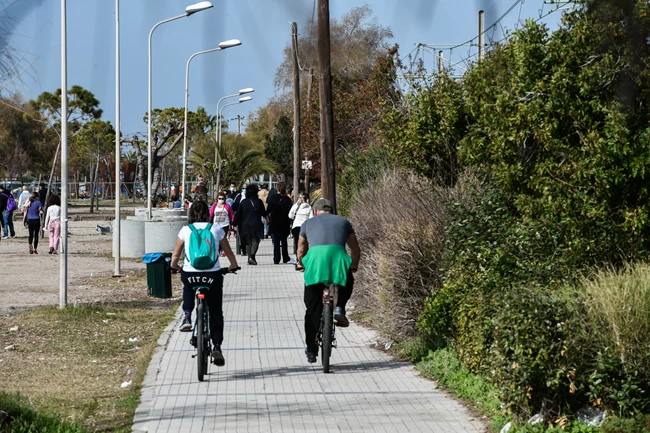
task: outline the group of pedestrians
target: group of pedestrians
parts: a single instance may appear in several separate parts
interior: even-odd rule
[[[2,214],[2,226],[3,234],[2,239],[16,238],[14,222],[14,212],[18,210],[22,211],[24,227],[28,229],[29,254],[38,254],[39,235],[41,228],[41,218],[45,214],[44,226],[49,234],[49,254],[58,254],[58,250],[60,235],[61,202],[59,197],[54,194],[50,194],[45,213],[43,203],[46,197],[46,190],[41,183],[39,191],[29,192],[28,186],[23,186],[17,203],[10,190],[0,184],[0,210]]]
[[[293,233],[293,254],[297,255],[297,239],[301,225],[308,219],[313,217],[313,211],[309,203],[309,194],[302,194],[295,204],[287,193],[287,187],[285,183],[279,182],[275,189],[269,190],[266,185],[244,184],[240,192],[235,192],[235,185],[231,183],[230,192],[224,194],[221,198],[226,199],[229,194],[232,201],[231,227],[236,227],[242,250],[237,252],[248,257],[247,264],[252,265],[257,265],[256,256],[261,240],[270,236],[273,243],[273,264],[297,262],[289,256],[288,239],[289,235]],[[222,224],[225,220],[225,216],[219,217]],[[214,223],[218,223],[215,216]]]

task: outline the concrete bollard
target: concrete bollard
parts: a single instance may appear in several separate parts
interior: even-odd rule
[[[121,221],[120,239],[121,245],[121,257],[136,258],[141,258],[145,251],[145,238],[144,221],[137,219],[128,219]]]
[[[168,252],[172,252],[174,248],[180,229],[188,223],[185,217],[181,220],[177,221],[144,221],[144,236],[145,240],[144,245],[145,253]]]

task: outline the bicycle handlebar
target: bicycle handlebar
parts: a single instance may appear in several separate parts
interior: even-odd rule
[[[232,270],[229,269],[229,267],[224,267],[215,272],[217,272],[224,275],[231,273],[235,274],[238,272],[237,271],[241,270],[241,267],[237,267],[236,269]],[[177,274],[181,272],[181,268],[171,268],[171,273],[173,274]]]

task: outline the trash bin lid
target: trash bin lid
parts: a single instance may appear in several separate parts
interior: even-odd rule
[[[148,264],[156,262],[164,258],[166,254],[162,253],[147,253],[149,254],[144,254],[142,257],[143,263]]]

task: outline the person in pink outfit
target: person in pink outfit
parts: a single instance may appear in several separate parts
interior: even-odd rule
[[[49,254],[58,254],[58,248],[59,244],[61,223],[60,219],[61,215],[61,203],[60,198],[56,195],[52,194],[48,201],[47,211],[44,225],[49,234]]]

